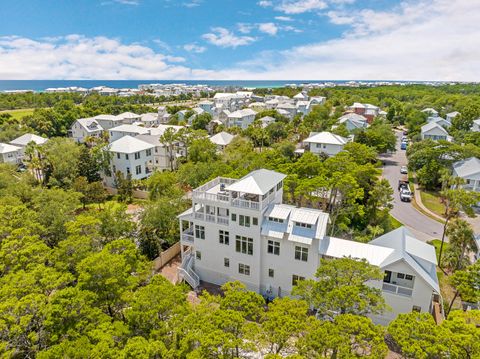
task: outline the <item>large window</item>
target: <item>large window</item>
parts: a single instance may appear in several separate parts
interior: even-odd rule
[[[280,243],[275,241],[269,240],[268,239],[267,249],[267,253],[272,254],[279,255],[280,253]]]
[[[141,166],[142,165],[137,165],[135,169],[137,175],[141,174],[142,171]]]
[[[222,244],[229,245],[229,231],[219,230],[219,242]]]
[[[242,253],[250,255],[253,255],[253,240],[254,239],[236,235],[236,252]]]
[[[195,225],[195,237],[199,239],[205,239],[205,227],[203,226]]]
[[[250,218],[249,216],[239,215],[239,225],[241,226],[250,227]]]
[[[306,261],[304,262],[308,261],[308,248],[305,247],[295,246],[295,259],[297,260]]]
[[[292,275],[292,286],[296,286],[300,280],[305,280],[305,277],[300,276],[296,275]]]
[[[226,267],[230,267],[230,262],[229,258],[224,258],[224,266]]]
[[[274,222],[282,223],[285,221],[282,219],[272,217],[268,217],[269,221]]]
[[[147,149],[146,151],[146,155],[149,156],[151,156],[151,152],[152,154],[151,149]]]
[[[299,227],[308,228],[310,229],[312,227],[311,224],[308,224],[299,222],[295,222],[295,225]]]
[[[239,273],[242,274],[246,275],[250,275],[250,266],[248,265],[244,265],[246,264],[239,263]]]
[[[140,158],[140,152],[136,152],[134,155],[135,160],[141,159]]]

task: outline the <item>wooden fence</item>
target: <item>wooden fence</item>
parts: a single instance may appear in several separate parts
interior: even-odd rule
[[[154,271],[158,271],[168,263],[175,257],[180,253],[180,242],[178,242],[166,250],[161,253],[160,254],[154,261]]]

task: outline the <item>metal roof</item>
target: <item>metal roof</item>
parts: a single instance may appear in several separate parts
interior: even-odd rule
[[[228,145],[232,141],[235,136],[227,132],[222,131],[210,137],[210,141],[215,144],[218,145],[224,146]]]
[[[47,139],[34,134],[25,134],[19,137],[9,142],[11,143],[9,144],[21,146],[26,146],[28,143],[33,142],[39,145],[43,144],[49,140]]]
[[[21,149],[20,147],[9,144],[4,143],[0,143],[0,153],[9,153],[18,151]]]
[[[341,136],[328,132],[322,132],[318,133],[310,134],[312,135],[302,142],[311,143],[331,144],[336,145],[345,145],[348,141],[349,140]]]
[[[265,169],[260,169],[250,173],[235,183],[226,187],[226,190],[252,194],[263,195],[267,193],[279,183],[286,177],[286,175],[273,171]]]
[[[129,153],[127,154],[138,152],[143,150],[150,149],[154,148],[155,146],[151,144],[131,136],[127,135],[111,143],[109,147],[109,152]]]
[[[455,174],[459,177],[465,178],[471,176],[475,175],[480,173],[480,159],[479,159],[475,157],[471,157],[471,158],[464,160],[456,162],[453,165],[453,170]]]

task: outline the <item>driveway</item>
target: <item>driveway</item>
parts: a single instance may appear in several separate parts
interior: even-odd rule
[[[394,217],[412,231],[412,232],[419,240],[426,241],[436,238],[441,238],[443,230],[442,224],[428,217],[416,210],[410,202],[402,202],[399,197],[398,182],[401,176],[403,176],[400,172],[400,167],[407,164],[406,151],[400,149],[402,132],[397,131],[397,150],[394,154],[381,155],[380,158],[384,163],[383,172],[383,177],[388,180],[394,191],[394,195],[393,208],[390,213]]]

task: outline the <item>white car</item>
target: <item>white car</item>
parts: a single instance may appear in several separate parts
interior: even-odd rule
[[[408,170],[407,166],[402,166],[400,169],[400,173],[403,174],[408,174]]]

